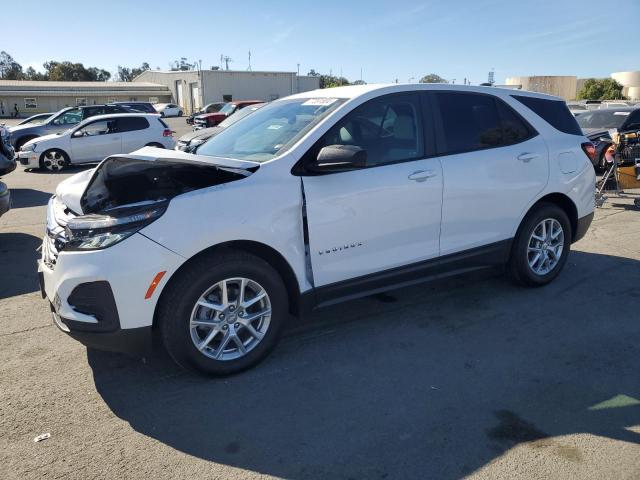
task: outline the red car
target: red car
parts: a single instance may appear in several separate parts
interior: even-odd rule
[[[199,115],[194,118],[194,129],[208,128],[216,126],[228,117],[237,111],[245,107],[256,104],[263,103],[265,102],[261,100],[243,100],[239,101],[233,101],[228,103],[221,109],[217,112]]]

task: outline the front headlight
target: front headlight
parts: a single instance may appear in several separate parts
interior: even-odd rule
[[[166,210],[168,202],[164,202],[143,206],[119,208],[112,211],[107,215],[90,214],[77,217],[69,221],[65,229],[67,241],[63,249],[72,251],[83,250],[94,250],[107,248],[122,241],[159,218]]]
[[[24,151],[35,151],[36,145],[38,144],[34,143],[30,143],[32,144],[25,145],[21,147],[21,150]]]

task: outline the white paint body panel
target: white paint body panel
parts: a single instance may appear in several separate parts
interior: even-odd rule
[[[310,247],[315,286],[321,286],[428,259],[438,257],[442,196],[442,173],[439,160],[434,158],[389,165],[369,169],[323,176],[307,177],[303,179],[306,199]],[[430,172],[431,177],[423,181],[409,180],[409,176],[418,171]]]

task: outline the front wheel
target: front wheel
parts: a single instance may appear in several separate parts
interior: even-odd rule
[[[545,285],[555,279],[565,265],[570,249],[572,236],[571,225],[567,215],[558,205],[543,203],[525,217],[514,240],[508,267],[511,278],[517,283],[526,286],[540,286]]]
[[[66,153],[61,150],[57,149],[51,149],[46,151],[41,155],[40,162],[40,167],[49,171],[59,171],[65,168],[69,163],[69,159]]]
[[[174,360],[183,367],[191,367],[211,375],[230,375],[246,369],[260,362],[275,346],[288,316],[288,296],[284,285],[278,273],[266,262],[260,258],[244,252],[229,252],[209,255],[188,265],[172,280],[159,305],[158,317],[161,335],[166,349]]]

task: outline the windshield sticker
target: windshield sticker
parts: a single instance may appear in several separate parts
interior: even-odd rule
[[[631,113],[629,112],[614,112],[614,115],[623,116],[627,116]]]
[[[301,104],[304,106],[328,106],[334,103],[339,99],[336,98],[311,98]]]

